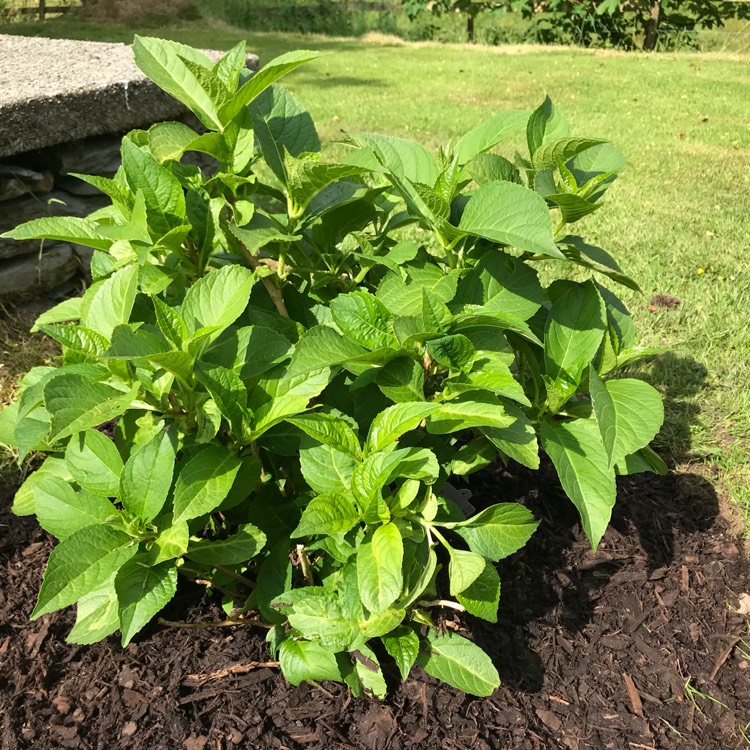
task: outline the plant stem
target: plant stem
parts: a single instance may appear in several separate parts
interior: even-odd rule
[[[451,608],[457,611],[466,612],[466,609],[461,605],[453,601],[441,599],[435,599],[437,600],[420,601],[416,602],[418,606],[427,607],[444,607]]]
[[[304,545],[299,543],[296,548],[297,555],[300,562],[301,567],[304,579],[308,585],[314,585],[312,567]]]
[[[232,579],[240,583],[247,588],[251,590],[255,589],[255,584],[253,581],[234,571],[221,565],[215,565],[216,570],[222,573]]]

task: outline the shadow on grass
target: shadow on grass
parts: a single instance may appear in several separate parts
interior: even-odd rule
[[[648,364],[627,370],[628,376],[640,378],[657,388],[663,395],[665,416],[663,426],[653,445],[672,468],[693,457],[692,437],[693,427],[697,424],[701,408],[695,399],[707,386],[708,370],[703,364],[692,358],[677,355],[668,351]]]

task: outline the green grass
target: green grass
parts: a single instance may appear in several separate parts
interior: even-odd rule
[[[411,45],[385,39],[366,41],[241,32],[225,26],[162,29],[155,33],[192,44],[224,48],[245,37],[263,61],[291,48],[318,48],[334,53],[290,76],[286,84],[311,109],[329,153],[335,155],[341,131],[374,131],[415,138],[434,149],[500,109],[535,107],[547,93],[569,117],[575,134],[611,139],[626,155],[630,163],[600,212],[584,220],[581,230],[611,252],[644,289],[643,295],[625,293],[644,344],[667,347],[671,352],[650,368],[648,376],[664,391],[669,416],[658,442],[678,463],[694,465],[698,471],[718,468],[720,480],[736,500],[750,524],[750,463],[746,446],[750,437],[750,251],[750,117],[745,103],[750,99],[749,58],[728,54],[624,54],[563,49],[495,48],[425,44]],[[89,26],[62,20],[45,24],[15,24],[11,33],[38,33],[83,38],[130,41],[134,30]],[[681,300],[677,309],[648,309],[654,294],[671,295]]]

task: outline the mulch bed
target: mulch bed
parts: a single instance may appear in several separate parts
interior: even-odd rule
[[[404,749],[643,750],[685,748],[730,750],[746,746],[740,731],[750,720],[750,640],[747,616],[735,611],[740,594],[750,591],[750,564],[740,541],[733,538],[710,483],[694,475],[641,476],[622,479],[614,523],[594,555],[548,469],[535,476],[495,471],[481,475],[472,483],[476,504],[521,498],[543,521],[531,544],[500,567],[503,589],[500,621],[497,626],[447,617],[489,651],[502,675],[503,685],[490,699],[470,698],[417,671],[384,701],[354,699],[339,685],[289,687],[275,668],[242,668],[242,664],[269,659],[262,632],[241,628],[184,631],[152,626],[124,651],[115,637],[86,648],[64,643],[73,619],[70,611],[28,621],[52,540],[32,520],[10,516],[6,497],[0,515],[0,748],[4,750],[61,748],[227,750],[251,748],[400,750]],[[217,605],[186,586],[164,616],[195,621],[224,618]],[[707,698],[685,690],[687,682]]]

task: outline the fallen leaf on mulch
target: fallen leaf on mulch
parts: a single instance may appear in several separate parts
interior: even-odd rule
[[[750,615],[750,594],[744,593],[739,595],[738,599],[739,601],[739,606],[737,610],[738,613],[744,615]]]

